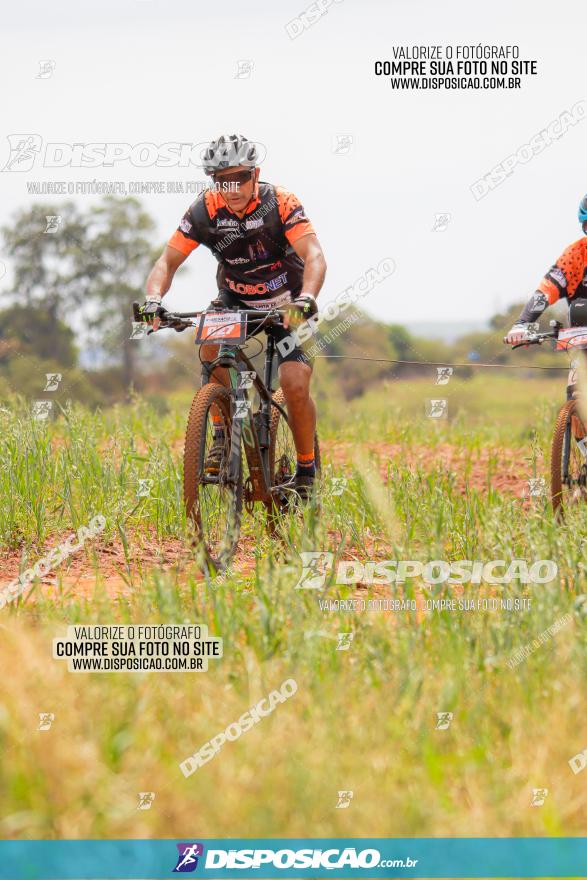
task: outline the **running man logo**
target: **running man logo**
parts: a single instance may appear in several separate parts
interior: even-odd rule
[[[301,551],[300,556],[302,563],[302,571],[299,579],[294,589],[323,589],[325,585],[327,576],[331,572],[334,557],[334,553],[327,551]]]
[[[433,225],[432,231],[444,231],[448,226],[451,220],[451,213],[436,213],[435,216],[434,227]]]
[[[453,367],[437,367],[437,374],[436,385],[445,385],[449,383],[450,378],[453,374]]]
[[[244,419],[248,416],[251,405],[251,401],[247,400],[236,400],[235,405],[234,418],[239,419]]]
[[[430,399],[426,401],[426,413],[427,417],[437,419],[442,418],[446,418],[448,413],[448,399]]]
[[[58,390],[59,385],[62,379],[62,373],[45,373],[46,379],[46,384],[43,390],[46,392]]]
[[[354,145],[354,139],[353,135],[347,134],[338,134],[334,136],[333,145],[333,152],[337,155],[347,155],[351,153]]]
[[[32,410],[33,418],[37,421],[44,421],[48,419],[53,407],[53,401],[42,400],[33,401]]]
[[[204,848],[202,843],[178,843],[176,845],[179,853],[177,863],[173,871],[180,873],[192,872],[196,869],[198,862],[198,857],[202,857]]]
[[[354,632],[343,632],[338,634],[338,641],[336,650],[349,650],[354,636]]]
[[[543,805],[548,794],[548,789],[542,788],[533,789],[533,795],[531,803],[531,806],[541,806]]]
[[[51,59],[44,60],[39,60],[39,72],[36,78],[41,79],[46,79],[51,77],[56,67],[56,61]]]
[[[150,809],[155,798],[155,792],[139,792],[138,795],[139,801],[137,809],[142,810],[146,810]]]
[[[239,389],[249,389],[252,387],[257,374],[253,371],[243,371],[238,374],[237,387]]]
[[[57,232],[62,222],[62,215],[45,215],[46,223],[46,227],[43,234],[53,234]]]
[[[234,78],[241,79],[250,78],[252,72],[254,67],[254,61],[250,59],[242,59],[237,61],[237,72]]]
[[[445,730],[449,728],[454,716],[452,712],[437,712],[437,721],[435,729],[438,730]]]
[[[29,134],[12,134],[7,136],[9,142],[10,154],[6,163],[1,171],[30,171],[33,167],[37,154],[41,151],[42,139],[39,135]]]
[[[331,494],[334,496],[341,496],[348,483],[347,478],[343,477],[333,477],[331,480]]]
[[[39,713],[39,724],[38,731],[45,731],[50,729],[55,718],[54,713]]]
[[[152,488],[154,483],[153,479],[139,479],[138,483],[137,494],[136,492],[138,498],[145,497],[149,497]]]
[[[353,790],[347,791],[338,791],[338,801],[336,807],[337,809],[341,809],[348,808],[350,804],[353,797]]]
[[[530,478],[528,481],[529,495],[533,497],[546,495],[546,484],[544,478]]]
[[[145,337],[148,333],[149,329],[149,325],[145,322],[134,322],[133,320],[132,325],[131,333],[129,337],[130,340],[139,339]]]

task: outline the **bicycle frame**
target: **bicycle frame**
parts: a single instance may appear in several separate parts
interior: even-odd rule
[[[258,376],[251,362],[239,346],[221,343],[218,357],[210,362],[202,362],[202,385],[208,384],[217,366],[228,369],[232,402],[232,420],[231,445],[227,481],[235,486],[239,476],[241,442],[244,446],[252,484],[252,496],[250,500],[268,502],[281,487],[272,487],[269,469],[269,458],[271,407],[276,406],[287,422],[287,413],[272,397],[271,388],[274,356],[276,344],[271,328],[267,328],[267,346],[265,358],[263,380]],[[254,373],[252,384],[259,394],[260,406],[257,413],[253,413],[248,391],[249,386],[244,380],[244,373]]]
[[[232,403],[232,419],[231,446],[227,481],[234,486],[238,483],[241,441],[244,446],[251,477],[252,489],[250,500],[268,502],[285,488],[290,488],[289,483],[273,487],[269,466],[271,407],[276,407],[288,424],[287,411],[273,399],[271,388],[273,363],[276,346],[275,338],[272,332],[272,323],[265,327],[267,342],[263,380],[258,376],[251,362],[242,350],[243,341],[232,345],[218,340],[220,347],[218,357],[210,362],[202,362],[202,385],[208,384],[216,367],[223,367],[228,370]],[[165,323],[160,326],[178,330],[195,326],[192,319],[201,317],[204,311],[175,313],[165,311]],[[254,374],[253,385],[260,396],[260,407],[258,413],[253,413],[246,386],[242,381],[242,375],[245,371]],[[138,303],[133,304],[133,317],[136,322],[143,321]],[[278,309],[273,309],[267,317],[274,318],[284,313]],[[259,315],[256,310],[237,310],[244,314]],[[208,337],[207,342],[215,342]]]

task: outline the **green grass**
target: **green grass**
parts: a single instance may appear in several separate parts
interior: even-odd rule
[[[433,459],[436,442],[449,443],[465,450],[463,469],[484,451],[506,447],[545,470],[553,415],[565,389],[551,381],[521,382],[493,377],[441,388],[425,382],[395,383],[341,408],[325,406],[319,430],[326,444],[322,518],[287,518],[281,542],[266,536],[262,514],[245,520],[242,539],[250,565],[209,581],[202,578],[196,558],[183,557],[171,571],[148,565],[130,578],[127,592],[113,597],[91,541],[86,545],[87,571],[96,575],[92,596],[83,599],[63,569],[62,591],[52,598],[38,583],[30,596],[1,610],[0,661],[5,680],[0,705],[0,833],[5,837],[187,837],[262,836],[515,836],[584,834],[585,777],[571,773],[567,760],[587,747],[580,724],[586,710],[587,646],[584,611],[587,511],[577,508],[562,526],[554,521],[545,498],[524,506],[514,496],[480,486],[463,491],[458,476]],[[108,519],[102,542],[123,542],[131,555],[140,540],[186,539],[181,503],[181,442],[188,397],[178,393],[163,413],[143,400],[101,414],[74,407],[46,427],[30,420],[25,404],[0,415],[0,553],[22,552],[32,561],[98,512]],[[327,586],[326,592],[297,589],[301,550],[329,550],[346,559],[553,559],[560,573],[552,585],[465,586],[465,597],[531,597],[531,610],[522,612],[324,612],[317,598],[357,595],[352,587]],[[51,639],[69,623],[144,623],[203,622],[223,640],[224,656],[205,673],[73,674],[51,656]],[[288,677],[297,680],[297,694],[186,780],[177,765]],[[573,621],[514,669],[507,665],[512,655],[568,612]],[[460,592],[447,586],[424,589],[420,580],[377,588],[377,595],[443,598]],[[407,455],[395,460],[388,483],[365,443],[403,444]],[[424,397],[447,396],[455,414],[440,426],[422,416]],[[328,450],[337,439],[355,444],[344,467],[331,464]],[[427,466],[409,467],[407,452],[425,445],[431,450]],[[150,811],[137,811],[138,791],[156,792]],[[550,789],[544,807],[531,807],[532,788]],[[350,809],[336,810],[338,790],[355,792]],[[39,712],[55,713],[51,731],[37,731]],[[455,713],[449,730],[436,730],[437,712]],[[331,477],[343,475],[349,480],[341,496],[331,493]],[[338,632],[354,633],[349,651],[336,651]],[[150,496],[136,498],[140,479],[153,479]]]

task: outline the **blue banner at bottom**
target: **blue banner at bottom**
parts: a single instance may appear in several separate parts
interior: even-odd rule
[[[102,840],[54,841],[0,841],[0,880],[160,880],[186,874],[202,878],[362,878],[538,878],[587,877],[587,837],[560,838],[488,838],[260,839]]]

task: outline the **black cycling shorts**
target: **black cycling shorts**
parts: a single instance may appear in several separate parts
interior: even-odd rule
[[[288,351],[284,354],[281,350],[278,344],[276,348],[278,366],[286,362],[295,362],[304,363],[313,368],[313,358],[306,354],[302,346],[296,345],[288,346]],[[219,291],[217,299],[227,308],[235,309],[252,309],[251,303],[243,301],[231,291],[227,289],[223,289]],[[293,340],[290,332],[282,327],[272,327],[272,333],[277,343],[288,338]],[[247,326],[247,339],[265,331],[262,326],[255,326],[256,322],[249,322]],[[263,310],[258,310],[261,317],[263,314]]]

